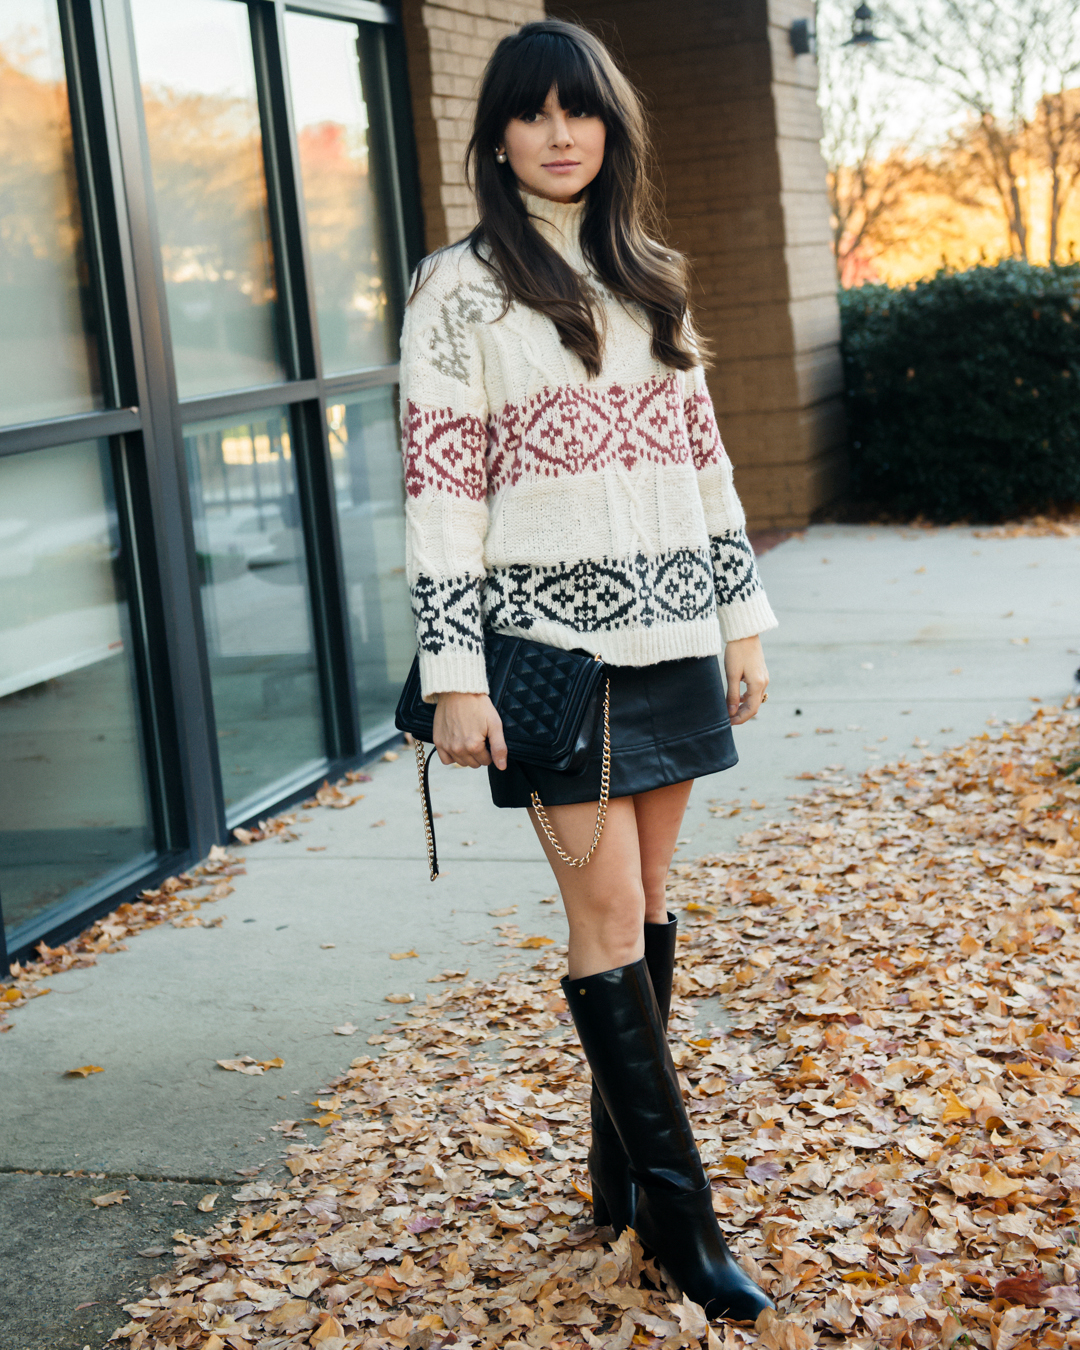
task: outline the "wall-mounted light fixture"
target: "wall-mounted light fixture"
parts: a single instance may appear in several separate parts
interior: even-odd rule
[[[883,40],[873,32],[873,16],[872,11],[866,3],[860,3],[855,11],[853,24],[852,37],[843,46],[869,47]]]
[[[789,38],[793,54],[797,56],[808,54],[816,54],[816,35],[812,21],[808,19],[796,19],[791,24],[789,30]]]

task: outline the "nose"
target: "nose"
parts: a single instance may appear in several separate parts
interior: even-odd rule
[[[574,143],[569,120],[564,111],[559,110],[552,120],[551,146],[568,147]]]

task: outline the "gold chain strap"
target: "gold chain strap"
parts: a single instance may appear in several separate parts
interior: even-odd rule
[[[416,759],[427,850],[430,878],[432,882],[439,876],[436,860],[433,828],[429,810],[427,786],[425,779],[427,760],[424,744],[418,737],[413,740]],[[435,753],[434,748],[431,753]]]
[[[604,734],[601,782],[601,790],[592,844],[587,853],[579,857],[573,857],[564,850],[556,836],[537,792],[533,791],[531,795],[531,803],[547,839],[563,863],[571,867],[580,868],[588,864],[597,848],[604,828],[609,800],[610,770],[611,763],[609,717],[610,681],[606,679],[603,713]]]

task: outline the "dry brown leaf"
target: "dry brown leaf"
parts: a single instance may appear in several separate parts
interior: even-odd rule
[[[197,1203],[196,1208],[201,1212],[209,1212],[213,1210],[218,1196],[217,1192],[205,1194]]]
[[[416,996],[411,993],[398,993],[386,995],[384,1001],[395,1004],[406,1004],[414,1001]]]
[[[419,954],[414,950],[411,949],[406,951],[390,953],[390,959],[395,961],[412,958],[416,958]]]
[[[115,1190],[92,1197],[92,1204],[100,1208],[102,1208],[126,1202],[130,1198],[129,1193],[125,1190]]]

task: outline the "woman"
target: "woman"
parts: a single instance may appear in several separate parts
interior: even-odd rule
[[[559,885],[569,922],[569,974],[562,984],[593,1075],[591,1174],[596,1224],[632,1225],[681,1288],[712,1315],[751,1320],[772,1303],[733,1260],[715,1220],[709,1184],[694,1142],[664,1032],[672,989],[676,921],[665,909],[665,881],[693,779],[737,762],[730,728],[755,716],[769,683],[758,634],[776,624],[759,581],[704,379],[698,341],[688,312],[685,262],[654,239],[640,101],[601,43],[574,24],[531,22],[499,43],[483,79],[468,156],[481,222],[468,238],[422,264],[408,305],[402,343],[402,412],[408,507],[408,559],[424,698],[435,701],[435,743],[442,762],[489,769],[495,805],[529,810]],[[600,655],[610,674],[611,798],[600,840],[587,867],[568,858],[593,841],[601,784],[600,734],[586,770],[572,777],[508,762],[499,716],[489,698],[482,642],[484,627]],[[548,812],[550,831],[529,804],[534,789]],[[725,651],[726,697],[716,654]]]

